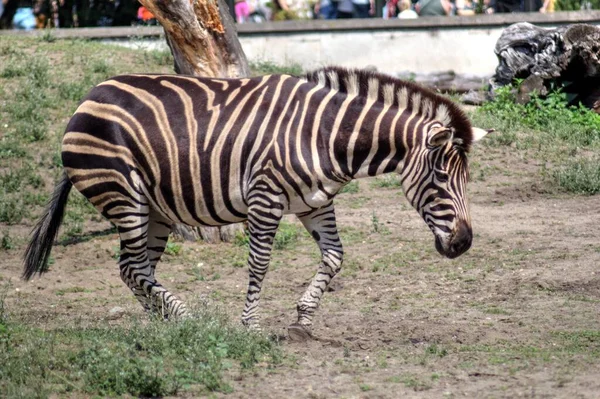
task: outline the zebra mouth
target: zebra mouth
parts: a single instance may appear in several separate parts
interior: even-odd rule
[[[444,243],[436,234],[435,239],[435,245],[436,249],[441,255],[451,259],[456,258],[466,252],[471,247],[472,241],[472,235],[471,228],[465,224],[461,224],[457,231],[447,243],[445,246]]]

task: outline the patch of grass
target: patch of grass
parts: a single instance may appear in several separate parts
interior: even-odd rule
[[[427,381],[424,381],[418,376],[411,374],[407,374],[402,377],[402,381],[407,388],[411,388],[415,391],[424,391],[432,388],[431,384]]]
[[[490,146],[510,146],[519,149],[533,150],[534,155],[545,163],[539,172],[551,185],[556,183],[567,191],[580,194],[594,194],[600,192],[600,170],[597,159],[588,159],[580,157],[573,161],[573,157],[583,150],[591,151],[597,153],[600,149],[600,115],[582,106],[568,106],[566,94],[558,90],[551,91],[544,99],[534,94],[528,104],[516,104],[515,99],[515,89],[510,85],[498,90],[495,100],[485,104],[471,115],[473,124],[485,128],[494,128],[498,131],[484,138],[483,144]]]
[[[150,397],[183,394],[187,396],[201,396],[211,391],[228,392],[232,390],[224,375],[228,369],[250,369],[258,363],[268,366],[276,365],[282,358],[278,346],[264,336],[232,325],[220,309],[194,313],[191,319],[168,324],[160,320],[148,321],[134,320],[128,325],[110,326],[99,324],[95,326],[59,328],[55,330],[41,329],[25,325],[6,317],[0,318],[0,364],[0,397],[89,396],[115,396],[128,395]]]
[[[9,231],[8,230],[3,233],[3,234],[2,238],[0,242],[0,247],[4,250],[9,250],[14,248],[15,247],[13,238],[10,235]]]
[[[94,85],[112,75],[132,71],[132,65],[138,55],[145,52],[123,49],[83,40],[53,40],[50,31],[46,38],[0,37],[0,96],[2,103],[0,116],[0,223],[13,224],[37,217],[52,190],[41,182],[56,180],[62,166],[60,160],[60,143],[66,123],[80,101]],[[80,234],[87,216],[88,202],[75,199],[75,209],[71,202],[68,207],[63,231],[66,236]],[[152,58],[138,68],[146,72],[167,72],[167,68],[157,64],[156,59]]]
[[[539,339],[538,343],[530,341],[526,344],[522,344],[510,341],[500,340],[492,344],[478,345],[464,345],[459,348],[460,352],[478,353],[485,356],[489,364],[530,365],[538,363],[545,363],[554,362],[558,359],[569,360],[575,356],[583,362],[596,363],[600,353],[600,330],[579,330],[577,331],[550,331]]]
[[[301,228],[295,224],[284,221],[281,221],[278,227],[273,244],[273,249],[280,250],[288,248],[294,245],[299,239],[301,235]],[[237,246],[248,248],[250,241],[249,233],[240,234],[235,235],[233,243]],[[235,266],[245,266],[245,260],[243,262]]]
[[[559,186],[569,192],[578,194],[591,195],[600,193],[600,157],[582,158],[570,161],[565,165],[559,168],[553,172],[553,176]]]
[[[167,66],[174,66],[174,61],[173,56],[169,50],[148,50],[143,53],[145,58],[149,60],[158,65]]]
[[[165,248],[165,249],[164,253],[168,255],[175,256],[179,255],[181,252],[183,248],[181,243],[179,243],[171,241],[171,237],[170,237]]]
[[[72,190],[66,208],[63,226],[63,235],[67,238],[72,238],[82,233],[86,220],[88,220],[90,216],[99,214],[98,212],[84,196],[76,190]]]
[[[350,194],[355,194],[359,192],[359,183],[357,180],[353,180],[344,186],[340,191],[341,194],[347,193]]]
[[[371,186],[374,188],[392,188],[397,189],[401,188],[401,183],[399,175],[394,173],[390,173],[376,178],[371,181]]]
[[[489,306],[483,311],[488,314],[503,315],[509,315],[510,313],[504,309],[501,308],[496,306]]]
[[[362,392],[366,392],[371,390],[373,389],[370,385],[366,384],[359,384],[359,387]]]
[[[446,356],[449,354],[448,353],[447,349],[437,345],[438,344],[431,344],[425,349],[425,353],[431,355],[436,356],[441,358]]]
[[[233,243],[238,246],[243,247],[247,247],[249,244],[249,234],[239,232],[235,235]]]
[[[66,294],[71,293],[75,293],[92,292],[82,287],[74,286],[69,288],[61,289],[57,290],[56,293],[57,296],[63,296]]]
[[[292,75],[296,76],[304,74],[302,68],[299,64],[294,63],[282,66],[271,61],[261,60],[257,60],[250,63],[250,70],[253,75],[286,74]]]
[[[492,141],[494,136],[503,136],[505,132],[532,129],[545,133],[546,139],[560,140],[566,143],[582,146],[588,146],[600,143],[600,115],[582,106],[568,106],[566,94],[558,90],[553,91],[544,98],[533,95],[531,101],[522,105],[515,102],[515,90],[511,85],[499,89],[494,101],[484,104],[475,114],[474,123],[481,122],[476,118],[480,116],[491,117],[501,126],[491,126],[501,129],[504,133],[491,135]],[[498,143],[507,142],[506,138],[497,137]]]
[[[299,228],[297,225],[283,221],[279,225],[274,241],[273,248],[279,250],[291,247],[294,244],[298,241],[300,234]]]

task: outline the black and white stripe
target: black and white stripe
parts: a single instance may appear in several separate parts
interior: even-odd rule
[[[73,184],[106,218],[117,226],[121,240],[120,275],[145,308],[162,312],[165,316],[186,314],[185,305],[157,282],[153,271],[163,252],[173,223],[217,226],[247,220],[250,235],[249,288],[242,319],[246,325],[257,326],[261,288],[269,263],[274,236],[283,214],[296,214],[321,248],[322,258],[317,274],[298,303],[298,325],[308,330],[324,290],[342,266],[343,251],[336,227],[333,198],[352,179],[392,172],[400,173],[405,194],[434,233],[438,250],[448,257],[458,256],[469,248],[472,236],[465,190],[467,179],[467,153],[471,145],[486,133],[472,127],[462,111],[448,99],[413,84],[379,74],[330,67],[300,77],[273,75],[249,79],[214,79],[172,75],[123,75],[96,86],[81,104],[68,125],[63,141],[64,177],[49,208],[36,228],[26,257],[25,278],[44,270],[48,250],[57,231],[67,192]]]

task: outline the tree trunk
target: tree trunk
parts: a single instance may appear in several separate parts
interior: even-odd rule
[[[175,73],[220,78],[236,78],[249,76],[249,69],[247,60],[239,42],[234,24],[226,4],[223,0],[141,0],[142,5],[152,12],[165,31],[166,39],[174,58]],[[201,238],[206,242],[213,243],[221,241],[232,241],[238,233],[243,233],[243,224],[220,227],[201,227],[196,230],[187,226],[177,225],[174,229],[174,233],[190,240]]]

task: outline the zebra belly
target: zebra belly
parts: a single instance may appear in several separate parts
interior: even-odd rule
[[[171,186],[166,185],[155,190],[144,190],[151,204],[151,208],[168,220],[175,223],[180,223],[192,226],[220,226],[247,221],[247,206],[241,195],[230,195],[227,202],[214,197],[213,193],[202,190],[198,185],[194,189],[182,190],[181,198],[173,198],[168,207],[163,206],[161,200],[173,195]]]

